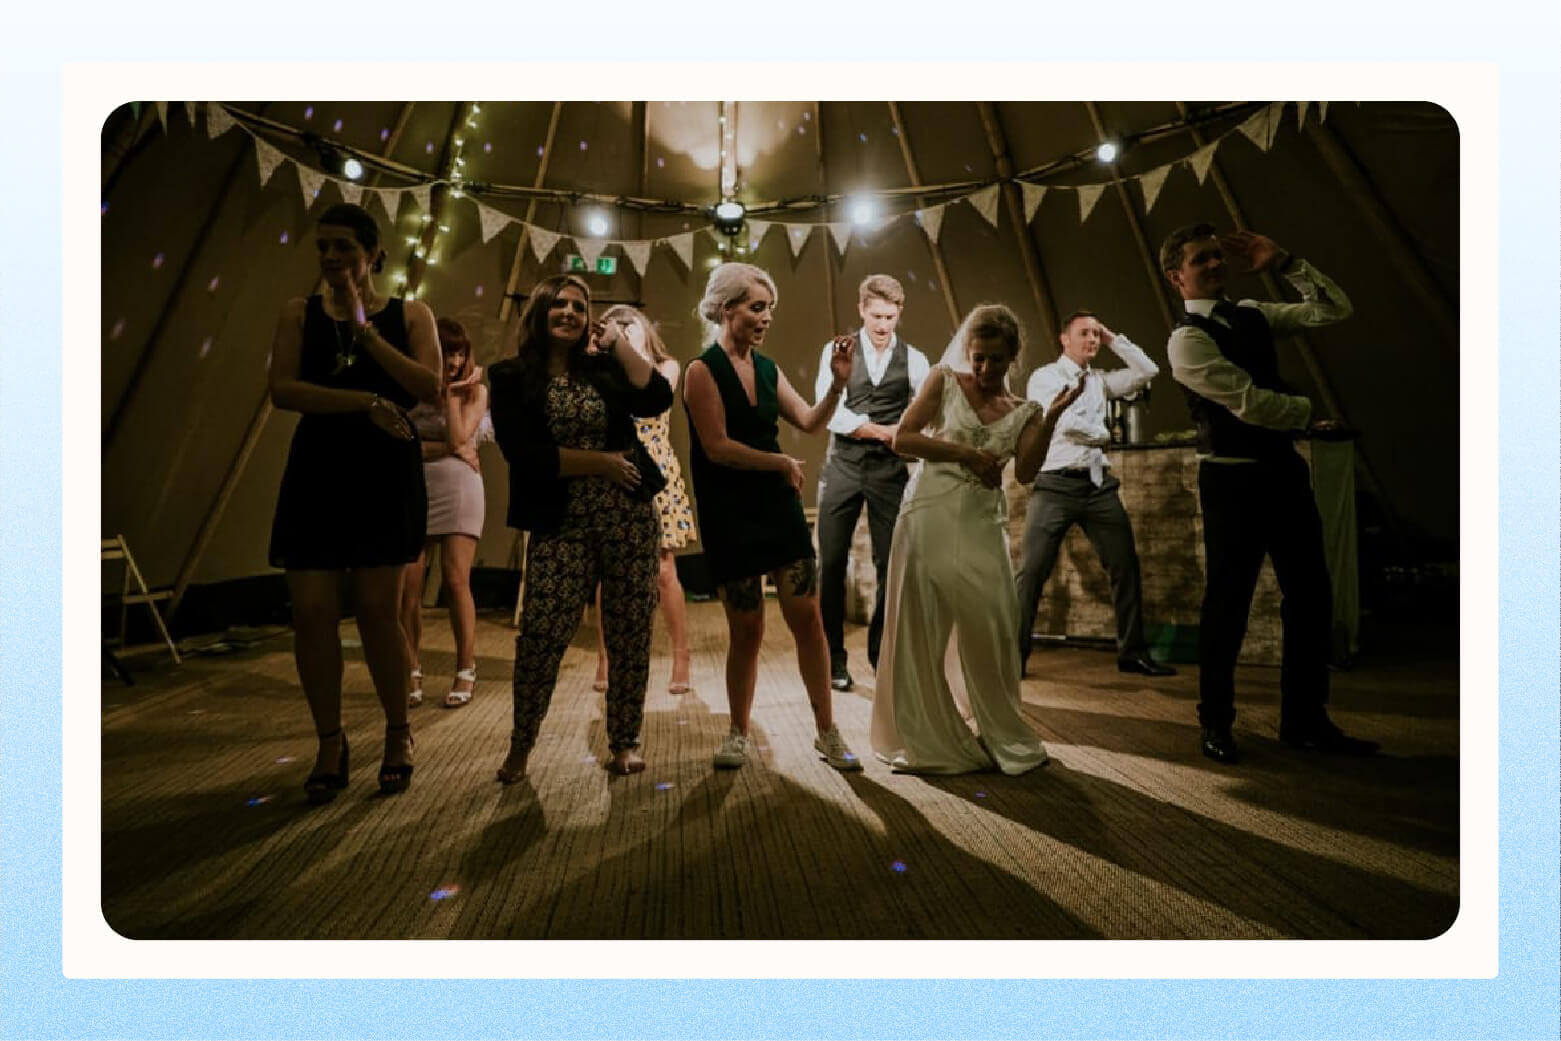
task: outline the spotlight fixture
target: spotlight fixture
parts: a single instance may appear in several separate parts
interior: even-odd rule
[[[1111,163],[1116,160],[1120,152],[1120,147],[1115,141],[1105,141],[1100,144],[1096,151],[1096,158],[1103,163]]]
[[[717,231],[728,236],[735,236],[742,230],[744,223],[746,210],[742,204],[733,200],[726,200],[715,206],[712,211],[712,217]]]
[[[848,210],[852,223],[859,225],[870,224],[876,216],[876,206],[872,197],[860,196],[850,201]]]
[[[354,181],[363,177],[365,170],[363,163],[354,155],[331,143],[313,134],[305,134],[302,139],[318,154],[323,170],[328,174],[342,176]]]
[[[587,214],[586,221],[587,231],[591,236],[599,238],[604,236],[608,233],[610,226],[606,215],[600,211],[593,210]]]
[[[344,176],[353,181],[359,180],[364,175],[364,168],[362,163],[355,157],[349,156],[344,159],[342,166],[342,172]]]

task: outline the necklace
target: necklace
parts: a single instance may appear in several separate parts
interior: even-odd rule
[[[331,316],[331,324],[338,348],[335,359],[335,365],[331,373],[332,376],[338,375],[355,365],[357,360],[357,354],[354,349],[356,345],[356,336],[350,338],[344,342],[339,322]]]

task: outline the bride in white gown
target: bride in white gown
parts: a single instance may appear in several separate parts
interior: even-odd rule
[[[1018,626],[1018,603],[1009,553],[1007,503],[1001,486],[1004,463],[1014,457],[1018,482],[1028,485],[1043,462],[1058,416],[1079,394],[1082,384],[1065,389],[1046,410],[1009,392],[1004,380],[1021,347],[1018,321],[1003,305],[980,305],[964,319],[944,359],[930,374],[901,420],[893,443],[896,451],[925,461],[912,470],[893,538],[887,577],[885,630],[873,703],[871,742],[875,753],[898,770],[945,775],[996,768],[1007,774],[1021,774],[1048,761],[1043,744],[1020,715],[1020,663],[1012,637]],[[957,671],[950,651],[951,636],[957,648]]]

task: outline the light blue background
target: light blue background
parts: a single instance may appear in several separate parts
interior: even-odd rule
[[[1222,27],[1204,21],[1229,6],[1134,4],[1108,18],[1098,5],[1055,12],[1024,6],[897,8],[846,17],[829,4],[715,8],[686,17],[661,7],[603,4],[504,24],[524,14],[518,6],[458,8],[385,4],[332,8],[286,2],[221,26],[215,8],[192,4],[134,5],[112,22],[29,8],[4,41],[0,199],[0,645],[0,1035],[7,1037],[373,1037],[558,1036],[1557,1037],[1558,1027],[1557,725],[1558,483],[1558,118],[1557,15],[1502,2],[1477,5],[1478,22],[1442,21],[1428,8],[1380,10],[1357,1],[1269,6]],[[730,58],[740,55],[853,61],[869,53],[896,60],[1468,60],[1500,63],[1500,257],[1466,256],[1466,266],[1499,263],[1501,312],[1480,325],[1492,334],[1463,348],[1500,369],[1500,441],[1481,458],[1500,467],[1501,974],[1496,980],[1356,982],[773,982],[69,981],[60,974],[61,393],[96,396],[98,388],[63,383],[60,308],[79,298],[75,273],[60,270],[61,63],[68,60],[472,59]],[[742,96],[740,85],[711,84],[709,95]],[[433,84],[398,91],[408,96],[439,96]]]

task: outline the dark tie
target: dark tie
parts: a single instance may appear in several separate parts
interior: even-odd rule
[[[1228,324],[1234,326],[1238,309],[1236,305],[1228,300],[1220,300],[1214,305],[1212,313],[1222,319]]]

